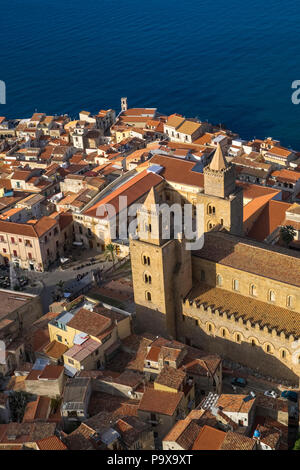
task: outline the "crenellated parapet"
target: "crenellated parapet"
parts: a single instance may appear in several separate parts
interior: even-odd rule
[[[231,312],[227,310],[222,310],[213,305],[209,305],[206,303],[202,303],[198,300],[184,299],[182,301],[182,307],[183,315],[188,317],[195,318],[203,316],[203,315],[210,316],[212,321],[219,319],[230,322],[236,326],[237,325],[242,329],[253,330],[266,336],[283,342],[293,343],[298,337],[291,331],[270,325],[270,323],[264,323],[262,319],[260,322],[254,321],[242,314],[237,312]]]

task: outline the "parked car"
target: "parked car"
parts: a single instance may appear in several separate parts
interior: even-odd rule
[[[248,395],[242,400],[245,402],[247,402],[254,399],[256,396],[254,392],[252,391],[250,391]]]
[[[278,398],[278,394],[273,390],[267,390],[269,391],[265,391],[264,394],[266,396],[274,398]]]
[[[242,387],[242,388],[246,387],[247,383],[246,379],[237,377],[236,376],[233,380],[232,378],[231,384],[237,386]]]
[[[298,401],[298,396],[297,392],[286,390],[282,392],[281,395],[282,398],[285,398],[291,401],[296,402]]]

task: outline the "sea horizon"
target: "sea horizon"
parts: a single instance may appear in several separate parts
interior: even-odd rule
[[[241,5],[237,0],[232,0],[230,14],[225,0],[217,0],[212,4],[204,1],[186,0],[182,6],[166,0],[162,3],[156,0],[141,6],[137,0],[101,2],[94,0],[87,0],[83,6],[79,0],[45,0],[42,4],[36,0],[3,0],[2,8],[5,14],[1,35],[4,46],[0,52],[1,65],[0,77],[6,84],[6,105],[0,105],[0,114],[9,118],[29,118],[35,110],[49,114],[68,114],[75,117],[83,109],[93,113],[109,108],[120,111],[120,98],[127,95],[129,107],[157,107],[161,113],[179,113],[187,117],[196,117],[216,124],[221,123],[244,139],[272,137],[281,141],[282,145],[300,150],[300,106],[292,103],[292,82],[300,77],[297,61],[299,54],[299,31],[297,27],[299,16],[296,1],[287,0],[283,9],[280,0],[266,0],[263,10],[259,1]]]

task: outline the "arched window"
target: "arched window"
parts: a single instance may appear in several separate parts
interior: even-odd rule
[[[223,280],[221,275],[219,274],[218,273],[216,278],[217,284],[218,286],[222,286]]]
[[[208,205],[208,214],[215,214],[216,212],[216,208],[214,206],[210,205]]]
[[[273,349],[271,345],[270,344],[266,344],[265,349],[266,352],[271,354],[273,353]]]
[[[235,336],[236,341],[237,343],[241,343],[241,336],[238,332]]]
[[[275,302],[276,296],[275,297],[275,292],[272,290],[270,290],[269,293],[269,301],[274,302]]]
[[[283,359],[286,359],[287,357],[287,351],[284,349],[282,349],[280,353],[280,357]]]
[[[152,280],[151,275],[147,274],[144,274],[144,282],[147,283],[151,284]]]
[[[255,285],[253,284],[251,284],[250,287],[250,295],[255,296],[256,298],[257,294],[257,290]]]
[[[294,296],[289,296],[291,295],[287,296],[287,307],[292,308],[294,308],[295,307]]]
[[[253,346],[253,347],[257,345],[256,341],[253,339],[251,341],[251,346]]]
[[[146,293],[146,300],[151,301],[151,294],[148,290]]]
[[[143,256],[143,264],[146,265],[150,265],[150,258],[148,256],[144,255]]]
[[[238,291],[239,291],[239,282],[236,278],[234,281],[233,279],[233,290]]]
[[[226,337],[226,331],[223,327],[221,330],[221,335],[222,337]]]
[[[207,325],[207,329],[210,334],[213,330],[213,328],[212,324],[208,323]]]

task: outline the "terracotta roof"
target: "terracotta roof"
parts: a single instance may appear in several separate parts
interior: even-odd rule
[[[57,222],[49,217],[45,216],[38,220],[39,221],[35,221],[34,225],[31,224],[8,222],[0,220],[0,232],[5,233],[11,234],[22,235],[35,238],[43,236],[43,235],[57,224]]]
[[[300,178],[300,172],[295,171],[286,169],[281,169],[283,170],[278,170],[273,172],[271,175],[271,177],[276,179],[277,181],[288,182],[296,183]]]
[[[121,436],[122,440],[129,449],[134,443],[140,439],[142,433],[147,432],[145,431],[150,431],[151,427],[150,424],[145,423],[137,417],[133,416],[126,416],[116,422],[113,426]]]
[[[38,396],[36,400],[28,403],[26,407],[23,419],[23,423],[26,422],[33,422],[37,420],[41,420],[46,421],[48,417],[50,409],[50,404],[51,400],[49,397],[43,396]]]
[[[281,437],[281,432],[277,429],[267,426],[258,425],[257,428],[260,431],[261,435],[260,439],[262,443],[272,448],[272,449],[276,449]]]
[[[65,354],[66,357],[70,357],[76,360],[77,361],[82,361],[87,357],[93,354],[100,346],[100,342],[94,340],[90,338],[82,344],[80,345],[76,344],[69,349]]]
[[[47,344],[43,349],[44,353],[48,356],[54,359],[58,359],[62,357],[64,353],[68,350],[68,347],[65,345],[55,340],[53,340],[53,341]]]
[[[162,441],[176,442],[182,449],[187,450],[191,449],[201,429],[199,425],[196,420],[193,420],[188,417],[186,419],[178,421],[167,435]]]
[[[203,174],[195,171],[192,171],[196,164],[195,162],[190,162],[176,158],[168,156],[156,155],[147,162],[149,166],[155,164],[157,164],[163,167],[163,170],[159,174],[167,181],[184,184],[191,186],[195,186],[200,188],[204,188],[204,178]]]
[[[286,212],[292,204],[274,200],[270,200],[265,206],[259,216],[254,223],[251,229],[247,234],[248,237],[254,239],[258,241],[264,241],[266,237],[272,233],[277,227],[283,224],[285,217]]]
[[[82,307],[68,323],[68,327],[74,328],[76,330],[81,331],[93,336],[97,336],[104,332],[111,324],[111,319],[107,318],[102,315],[83,308]]]
[[[21,293],[17,292],[10,293],[4,289],[0,289],[0,302],[1,308],[0,315],[0,319],[6,318],[9,314],[31,302],[32,302],[33,298],[31,295],[25,295]],[[1,226],[1,221],[0,224]]]
[[[144,393],[139,406],[139,410],[172,416],[175,412],[180,402],[184,395],[183,392],[171,393],[173,392],[166,392],[149,388],[147,388]]]
[[[257,197],[246,204],[243,208],[243,219],[244,225],[246,222],[246,227],[247,227],[248,220],[253,221],[253,217],[257,217],[261,214],[262,210],[266,207],[269,201],[273,199],[274,195],[272,194],[268,194],[261,196]]]
[[[229,431],[230,432],[227,432],[224,440],[222,444],[221,445],[220,450],[253,450],[256,445],[255,441],[252,439],[241,434]]]
[[[300,287],[300,255],[294,251],[292,253],[286,249],[267,245],[257,242],[248,240],[240,237],[236,237],[223,232],[207,232],[205,235],[205,242],[203,248],[197,252],[195,251],[193,255],[227,266],[243,271],[279,281],[288,284],[295,285]]]
[[[159,355],[161,347],[152,346],[151,347],[145,359],[150,361],[157,362],[158,362]]]
[[[201,128],[201,124],[200,123],[188,120],[186,120],[178,127],[177,127],[176,131],[190,136],[195,133],[195,132]]]
[[[300,326],[298,313],[288,309],[277,306],[272,303],[263,302],[251,297],[246,297],[235,292],[231,292],[221,288],[207,286],[204,284],[194,288],[188,297],[198,303],[208,305],[223,312],[225,311],[229,314],[233,314],[237,318],[241,318],[245,321],[249,320],[252,323],[259,323],[261,328],[265,326],[292,334],[296,336],[300,336]],[[184,310],[189,310],[185,306]]]
[[[181,388],[186,377],[186,375],[182,370],[173,368],[174,367],[165,366],[155,380],[154,384],[162,385],[171,388],[178,390]]]
[[[56,436],[50,436],[48,437],[37,441],[37,445],[40,451],[41,450],[56,450],[54,451],[61,450],[67,450],[67,448],[60,439]]]
[[[166,123],[165,124],[170,127],[174,127],[176,130],[185,120],[186,119],[181,116],[176,114],[175,114],[169,116]]]
[[[16,444],[30,442],[35,442],[39,440],[43,439],[47,437],[53,436],[56,428],[56,424],[54,423],[37,422],[33,423],[19,423],[11,422],[8,424],[0,424],[0,444]]]
[[[271,154],[277,155],[284,158],[287,158],[292,152],[291,150],[278,146],[274,146],[266,153]]]
[[[56,380],[59,378],[64,371],[64,367],[62,366],[57,365],[53,365],[49,364],[51,365],[47,365],[40,374],[38,379]]]
[[[221,408],[224,413],[228,412],[235,413],[249,413],[255,402],[255,399],[245,402],[244,399],[248,395],[230,394],[222,394],[218,399],[216,406]]]
[[[193,445],[192,450],[219,450],[224,440],[226,433],[222,431],[216,429],[205,425],[201,430]]]
[[[246,199],[252,199],[270,194],[273,194],[273,197],[281,192],[279,190],[268,187],[253,184],[239,181],[238,182],[237,180],[236,185],[243,188],[243,198]]]
[[[105,209],[105,204],[109,204],[113,206],[118,214],[120,209],[119,204],[119,196],[127,197],[127,207],[138,200],[149,191],[152,187],[157,185],[161,183],[162,179],[159,175],[152,173],[148,173],[145,169],[143,172],[139,173],[131,179],[98,202],[84,212],[85,215],[94,217],[103,218],[107,218],[107,212],[101,216],[97,216],[97,210],[99,206],[103,206]]]

